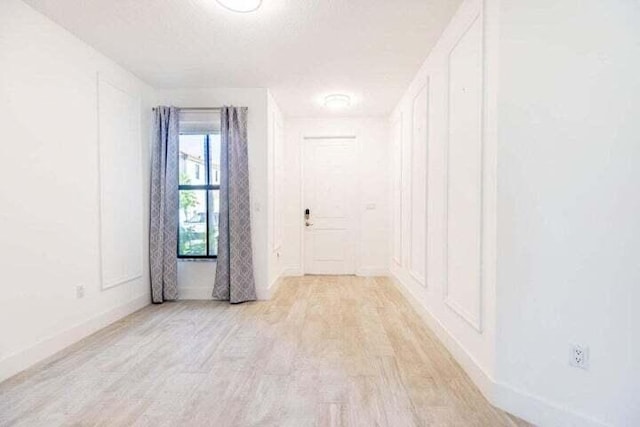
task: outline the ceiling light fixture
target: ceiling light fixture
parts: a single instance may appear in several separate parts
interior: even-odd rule
[[[332,94],[327,96],[326,95],[324,102],[324,106],[330,109],[338,110],[347,108],[351,106],[351,99],[348,95],[340,94]]]
[[[262,0],[216,0],[220,5],[227,9],[235,12],[244,13],[252,12],[258,9],[262,5]]]

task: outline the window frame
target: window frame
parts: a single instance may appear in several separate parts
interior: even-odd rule
[[[210,137],[211,133],[202,134],[198,133],[180,133],[180,136],[185,135],[200,135],[204,136],[205,177],[205,184],[199,184],[195,185],[189,184],[180,184],[180,177],[178,177],[178,194],[183,190],[205,190],[205,197],[206,213],[205,217],[206,225],[206,255],[180,255],[180,227],[178,227],[177,245],[176,250],[177,258],[183,260],[216,260],[219,256],[210,254],[210,228],[209,213],[210,203],[210,192],[214,190],[220,190],[220,185],[211,184],[210,169],[211,169],[210,146]]]

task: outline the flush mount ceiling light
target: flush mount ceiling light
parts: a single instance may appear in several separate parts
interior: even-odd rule
[[[262,0],[216,0],[220,5],[229,10],[240,13],[245,13],[252,12],[258,9],[262,5]]]
[[[333,94],[326,96],[324,102],[324,106],[330,109],[336,110],[343,109],[347,108],[351,106],[351,100],[350,96],[343,94]]]

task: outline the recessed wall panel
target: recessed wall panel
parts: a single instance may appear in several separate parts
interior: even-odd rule
[[[393,187],[392,191],[393,207],[393,250],[392,248],[394,262],[398,265],[402,265],[402,174],[402,135],[403,117],[401,113],[392,124],[393,150]]]
[[[446,258],[447,262],[445,296],[447,304],[474,327],[481,330],[482,262],[482,165],[483,161],[482,136],[483,92],[482,57],[482,30],[481,21],[478,17],[459,40],[450,52],[448,63],[448,127],[446,213],[447,233],[447,244]]]
[[[282,245],[284,232],[283,227],[284,197],[283,189],[285,184],[284,179],[284,172],[283,141],[284,135],[282,125],[280,121],[274,115],[273,122],[273,191],[273,216],[272,220],[273,228],[273,250],[279,249]]]
[[[425,286],[426,261],[427,215],[427,159],[428,137],[428,83],[425,84],[414,97],[412,108],[411,169],[411,204],[409,244],[410,249],[409,270],[414,279]]]
[[[99,144],[100,208],[100,243],[102,288],[110,288],[142,276],[142,203],[140,137],[140,103],[138,98],[99,78],[98,91]]]

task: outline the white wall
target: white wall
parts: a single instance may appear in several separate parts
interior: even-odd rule
[[[358,204],[356,255],[356,273],[360,275],[385,275],[388,271],[388,211],[389,145],[387,121],[383,118],[364,118],[304,119],[292,118],[285,121],[284,176],[284,236],[282,250],[284,261],[284,274],[289,275],[298,275],[304,273],[301,256],[302,246],[303,207],[301,203],[302,163],[301,159],[303,139],[306,136],[335,136],[356,135],[358,143],[358,168],[357,172],[359,200],[353,201]],[[367,205],[373,205],[374,209],[367,209]]]
[[[245,106],[249,108],[248,129],[249,146],[248,147],[252,210],[251,215],[254,269],[258,299],[269,299],[269,256],[270,252],[268,242],[269,207],[268,194],[269,157],[268,142],[268,90],[260,88],[206,88],[199,89],[157,90],[158,103],[164,105],[174,105],[178,107],[219,107],[223,105]],[[178,273],[179,298],[184,299],[210,299],[215,275],[215,261],[179,261]]]
[[[640,3],[632,1],[548,0],[529,2],[500,0],[500,117],[498,221],[499,225],[498,352],[497,379],[505,385],[503,405],[542,425],[574,425],[605,424],[620,426],[640,426],[640,230],[640,48]],[[585,371],[568,366],[569,348],[572,342],[590,347],[590,369]]]
[[[150,127],[152,122],[152,107],[159,104],[183,106],[207,106],[236,105],[249,107],[249,145],[255,273],[258,297],[265,300],[269,295],[269,285],[281,269],[277,261],[272,265],[275,243],[268,237],[276,223],[269,223],[269,212],[276,209],[268,200],[276,182],[270,179],[276,168],[271,162],[275,157],[274,126],[268,128],[268,117],[275,118],[282,124],[282,117],[266,89],[221,89],[155,90],[20,1],[8,0],[0,3],[0,126],[4,140],[0,147],[0,178],[6,183],[0,191],[0,233],[6,243],[0,250],[4,283],[0,297],[0,380],[8,377],[102,327],[149,303],[148,258],[148,192]],[[101,287],[101,254],[106,253],[100,242],[99,123],[124,123],[128,119],[140,124],[140,182],[131,184],[139,189],[143,210],[141,239],[126,239],[127,243],[142,245],[141,276],[108,289]],[[180,298],[210,299],[215,273],[215,262],[179,262]],[[98,97],[99,79],[139,103],[136,117],[100,117]],[[76,298],[76,285],[85,285],[85,297]],[[120,261],[108,259],[109,267]]]
[[[282,251],[284,240],[284,207],[285,199],[284,151],[285,147],[284,130],[284,117],[276,101],[269,91],[267,98],[268,130],[268,212],[269,219],[268,236],[269,271],[268,275],[269,281],[269,294],[272,295],[277,286],[279,278],[283,275],[285,266]]]
[[[487,76],[495,72],[495,53],[485,29],[483,6],[481,1],[472,0],[464,2],[432,51],[391,117],[392,159],[392,204],[391,273],[428,322],[486,395],[490,395],[494,370],[495,304],[495,137],[494,133],[495,111],[493,100],[495,82]]]
[[[491,402],[540,426],[599,425],[631,426],[640,423],[640,314],[640,262],[640,199],[638,195],[640,148],[640,80],[640,5],[626,1],[519,2],[507,0],[465,1],[391,117],[392,156],[392,195],[391,272],[407,295]],[[568,366],[571,343],[590,347],[590,368],[586,371]],[[423,197],[426,202],[426,243],[414,219],[423,215]],[[483,42],[482,69],[474,71],[478,53],[473,42]],[[469,173],[480,167],[483,178],[475,180]],[[422,255],[425,259],[426,280],[422,281]],[[427,163],[426,185],[421,171]],[[473,19],[480,19],[481,25],[473,29]],[[478,248],[482,269],[477,270]]]
[[[133,76],[52,22],[18,0],[0,1],[0,128],[3,136],[0,145],[0,233],[3,243],[0,247],[1,286],[0,299],[0,381],[100,328],[149,303],[147,236],[149,131],[151,89]],[[104,290],[101,285],[99,221],[98,118],[102,121],[129,121],[141,123],[140,148],[142,160],[139,164],[143,180],[129,183],[143,200],[144,212],[141,239],[137,239],[142,254],[141,277]],[[98,116],[98,73],[128,97],[140,103],[131,116]],[[76,298],[76,285],[85,285],[84,298]]]

